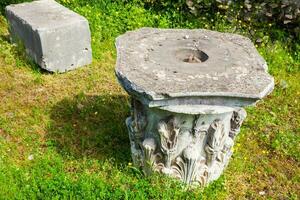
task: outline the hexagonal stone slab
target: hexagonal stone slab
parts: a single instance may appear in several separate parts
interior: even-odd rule
[[[267,64],[257,51],[252,43],[249,39],[239,35],[212,31],[200,29],[195,30],[142,28],[136,31],[129,32],[117,38],[116,45],[118,52],[118,57],[116,70],[116,74],[121,84],[129,93],[134,95],[143,102],[151,106],[174,105],[182,104],[187,105],[197,105],[201,104],[212,105],[218,105],[241,106],[252,104],[266,95],[273,89],[274,83],[273,79],[267,72]]]
[[[64,72],[85,65],[90,64],[92,60],[92,56],[90,32],[88,22],[85,18],[59,4],[53,0],[43,0],[26,3],[6,6],[6,14],[9,24],[10,33],[13,41],[21,42],[25,47],[27,54],[38,64],[43,68],[49,71],[56,72]]]

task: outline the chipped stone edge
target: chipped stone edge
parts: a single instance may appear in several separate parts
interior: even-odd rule
[[[138,31],[150,31],[146,34],[152,34],[158,31],[163,30],[167,31],[174,29],[169,29],[153,28],[144,27],[133,31],[128,31],[124,34],[116,38],[115,42],[115,46],[117,50],[117,58],[115,70],[115,73],[119,82],[128,93],[134,96],[139,99],[145,104],[151,107],[157,107],[164,106],[156,103],[157,102],[163,100],[167,100],[184,97],[194,97],[198,98],[205,97],[225,97],[242,99],[246,99],[253,103],[247,103],[243,106],[249,105],[253,105],[264,97],[271,93],[274,88],[274,79],[268,72],[268,67],[266,62],[258,52],[256,48],[254,48],[256,53],[263,63],[262,67],[267,74],[266,74],[270,79],[270,81],[266,88],[263,91],[256,95],[252,95],[240,93],[222,92],[200,92],[178,93],[164,93],[166,94],[158,93],[153,92],[155,91],[150,91],[146,92],[146,90],[141,87],[137,86],[134,82],[130,80],[119,71],[118,72],[118,68],[121,64],[122,55],[122,51],[119,50],[121,45],[121,39],[127,38],[129,35],[138,33]],[[209,32],[217,32],[213,31],[204,29],[175,29],[173,31],[185,30],[189,31],[194,30],[203,30]],[[247,40],[252,44],[250,39],[246,37],[236,34],[234,35]],[[221,33],[227,35],[233,33]]]

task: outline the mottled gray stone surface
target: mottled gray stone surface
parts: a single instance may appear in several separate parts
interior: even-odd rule
[[[37,63],[43,68],[49,71],[58,72],[63,72],[85,65],[90,64],[92,59],[92,55],[90,33],[88,22],[85,18],[59,4],[53,0],[42,0],[26,3],[11,5],[6,7],[6,14],[9,24],[10,31],[12,39],[16,42],[21,42],[25,47],[27,54]]]
[[[257,51],[249,39],[238,35],[202,30],[184,30],[143,28],[139,30],[127,33],[119,37],[116,43],[118,55],[117,59],[116,74],[120,83],[132,97],[131,116],[126,119],[129,135],[133,162],[136,167],[141,167],[146,174],[150,175],[154,171],[179,179],[188,184],[204,186],[217,179],[222,173],[229,162],[231,156],[235,138],[239,134],[242,123],[246,116],[246,111],[241,107],[253,104],[273,90],[274,83],[273,79],[267,72],[267,67],[266,63]]]
[[[239,35],[226,33],[221,33],[202,29],[192,30],[168,29],[143,28],[136,31],[129,32],[117,38],[116,45],[118,52],[118,56],[116,72],[119,81],[128,92],[140,98],[144,102],[153,106],[170,105],[169,100],[176,101],[175,105],[180,101],[185,101],[184,98],[188,97],[189,104],[207,104],[207,101],[211,102],[216,105],[226,105],[235,102],[234,106],[242,106],[251,104],[265,96],[273,89],[274,83],[273,79],[267,72],[267,64],[257,51],[249,39]]]

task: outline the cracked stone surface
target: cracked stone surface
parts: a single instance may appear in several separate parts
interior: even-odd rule
[[[88,21],[85,18],[52,0],[42,0],[12,5],[7,6],[5,10],[9,25],[10,34],[13,41],[24,46],[27,54],[39,65],[46,70],[54,72],[63,72],[74,69],[80,66],[86,65],[91,63],[92,59],[91,39]]]
[[[161,100],[180,99],[186,104],[185,97],[193,97],[196,102],[190,104],[202,104],[201,99],[206,105],[208,100],[217,105],[223,105],[227,98],[231,102],[235,101],[235,106],[242,106],[251,104],[267,95],[274,88],[274,80],[267,72],[267,64],[257,51],[252,43],[248,38],[235,34],[223,33],[201,29],[194,30],[142,28],[136,31],[132,31],[118,37],[116,41],[116,45],[118,53],[116,72],[118,79],[124,88],[130,93],[141,98],[143,102],[153,106],[168,105],[169,102],[164,104]]]

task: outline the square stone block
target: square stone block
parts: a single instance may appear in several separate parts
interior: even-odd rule
[[[6,11],[11,37],[14,42],[24,45],[26,52],[38,65],[47,70],[53,72],[63,72],[74,69],[81,66],[86,65],[91,63],[92,59],[91,39],[88,21],[83,17],[52,0],[41,0],[32,2],[6,6]]]

